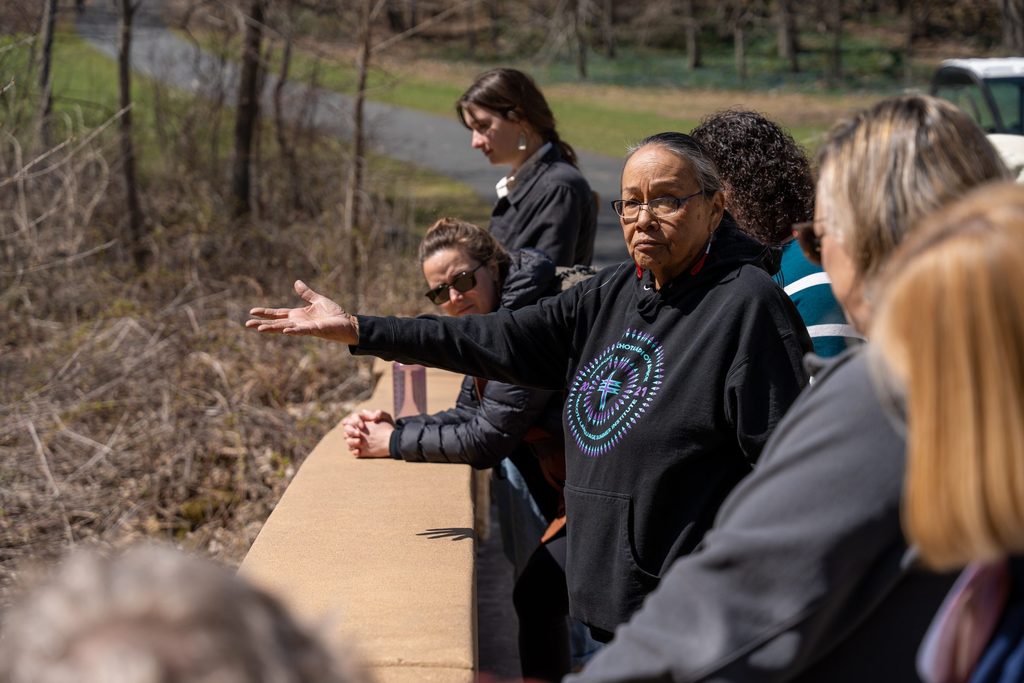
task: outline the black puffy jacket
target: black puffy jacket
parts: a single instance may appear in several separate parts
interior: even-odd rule
[[[538,467],[538,459],[556,448],[564,463],[561,415],[564,392],[526,388],[495,381],[486,382],[480,399],[472,377],[466,376],[454,408],[442,412],[398,419],[390,443],[390,453],[393,458],[409,461],[465,463],[479,469],[494,467],[509,456],[527,480],[530,490],[543,512],[550,518],[556,514],[558,503],[556,490],[546,485]],[[512,261],[501,292],[501,304],[503,308],[515,309],[534,302],[557,287],[554,263],[542,252],[530,248],[512,253]],[[541,431],[546,438],[536,438]],[[530,431],[530,442],[525,440]]]

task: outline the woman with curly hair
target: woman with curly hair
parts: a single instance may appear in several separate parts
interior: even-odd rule
[[[807,156],[791,136],[775,123],[756,111],[725,110],[706,117],[692,133],[716,165],[724,186],[726,208],[743,230],[763,243],[781,248],[780,270],[773,277],[794,302],[809,331],[816,353],[823,357],[834,356],[864,338],[847,321],[842,309],[832,292],[829,278],[818,263],[813,263],[805,257],[793,236],[794,225],[811,221],[814,210],[814,181]]]

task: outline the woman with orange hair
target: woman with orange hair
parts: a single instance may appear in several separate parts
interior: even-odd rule
[[[1008,183],[980,189],[949,209],[932,216],[900,250],[888,270],[871,334],[881,361],[878,374],[898,417],[906,416],[908,443],[903,526],[927,564],[942,571],[968,566],[937,616],[920,652],[919,671],[928,683],[995,682],[1020,681],[1024,672],[1024,534],[1024,297],[1024,187]]]

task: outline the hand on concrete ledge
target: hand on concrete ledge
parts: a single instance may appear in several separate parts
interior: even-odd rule
[[[381,410],[363,410],[356,413],[352,413],[341,421],[350,453],[358,458],[377,458],[388,457],[390,453],[389,445],[394,426],[394,418],[388,413]]]
[[[251,319],[245,323],[247,328],[254,328],[259,332],[303,336],[314,336],[351,345],[358,344],[358,322],[354,317],[349,315],[334,301],[312,290],[299,279],[294,286],[296,293],[310,305],[300,308],[254,308],[250,310]]]

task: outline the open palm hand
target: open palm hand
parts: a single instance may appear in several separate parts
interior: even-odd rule
[[[356,344],[358,340],[358,325],[356,319],[345,312],[336,302],[312,290],[299,279],[294,285],[296,293],[309,304],[300,308],[254,308],[250,310],[251,319],[246,322],[246,327],[255,329],[259,332],[303,336],[313,336],[348,344]]]

